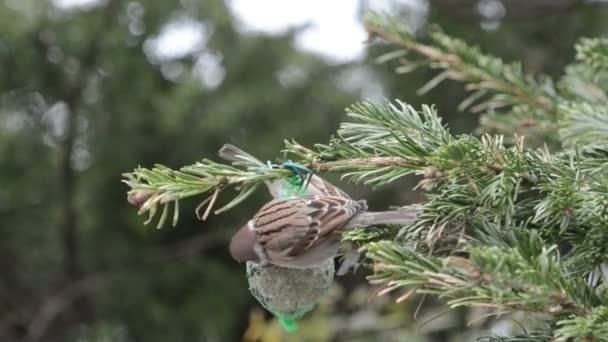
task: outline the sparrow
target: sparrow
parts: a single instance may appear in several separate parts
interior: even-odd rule
[[[314,195],[310,196],[275,199],[264,205],[253,218],[234,235],[230,244],[230,253],[237,262],[251,261],[264,265],[270,264],[288,268],[305,269],[318,267],[329,259],[337,256],[341,243],[340,233],[351,229],[381,224],[395,224],[406,225],[415,222],[416,213],[407,211],[368,212],[366,201],[357,201],[341,196],[325,196]]]
[[[302,197],[292,197],[286,180],[267,181],[266,185],[274,199],[263,206],[255,216],[233,236],[230,245],[230,252],[233,258],[239,262],[252,261],[263,265],[270,264],[283,267],[300,269],[315,268],[338,255],[341,245],[340,233],[347,230],[381,224],[398,224],[405,225],[413,223],[417,213],[402,211],[368,212],[365,200],[354,201],[347,193],[313,173]],[[252,168],[268,168],[261,161],[233,145],[225,144],[218,153],[223,159]],[[359,253],[353,248],[346,248],[343,261],[337,275],[343,275],[358,262]]]

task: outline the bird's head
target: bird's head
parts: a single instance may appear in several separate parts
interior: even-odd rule
[[[254,261],[258,262],[259,258],[255,251],[255,247],[257,243],[257,237],[251,223],[248,223],[238,230],[231,240],[229,248],[231,256],[238,262],[249,261]]]

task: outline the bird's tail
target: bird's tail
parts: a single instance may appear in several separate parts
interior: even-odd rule
[[[255,167],[266,166],[263,162],[244,151],[233,145],[229,144],[224,144],[218,153],[220,157],[226,160],[245,166],[257,166]]]
[[[235,146],[230,144],[224,144],[218,153],[221,158],[233,162],[234,165],[239,165],[259,170],[257,172],[264,172],[263,170],[267,168],[267,165],[255,157]],[[271,195],[275,198],[282,198],[286,196],[284,195],[288,188],[288,183],[284,180],[277,180],[275,181],[267,181],[265,182]]]

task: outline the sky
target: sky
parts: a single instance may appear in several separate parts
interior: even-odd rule
[[[322,55],[330,62],[341,63],[355,60],[362,57],[366,35],[360,20],[360,0],[354,0],[232,0],[228,0],[229,5],[239,24],[238,28],[241,32],[258,31],[274,34],[278,34],[292,27],[309,24],[296,38],[296,47]],[[204,24],[185,19],[180,22],[168,23],[160,33],[147,44],[147,48],[154,52],[157,57],[162,60],[178,58],[201,49],[207,40],[209,31]],[[377,11],[390,11],[393,6],[406,4],[418,10],[424,10],[425,0],[365,0],[367,8]],[[53,0],[54,5],[63,10],[86,9],[99,5],[103,0]],[[134,9],[135,14],[140,6],[136,1],[132,1],[126,6]],[[131,29],[132,33],[138,33],[137,21],[133,21]]]
[[[283,32],[289,28],[300,25],[309,24],[307,28],[296,37],[296,46],[304,50],[314,52],[326,57],[332,62],[347,62],[360,58],[364,50],[364,45],[367,35],[361,22],[361,3],[365,4],[365,9],[380,12],[392,12],[396,7],[406,5],[424,16],[426,9],[426,0],[336,0],[332,1],[324,0],[229,0],[233,12],[239,20],[241,31],[261,31],[269,33]]]
[[[302,49],[318,53],[338,62],[353,60],[361,56],[366,35],[364,30],[358,18],[358,1],[339,1],[310,0],[302,1],[264,0],[253,1],[249,0],[232,0],[231,5],[234,13],[238,19],[243,31],[261,31],[269,33],[275,33],[282,32],[294,26],[307,24],[311,25],[296,37],[296,46]]]

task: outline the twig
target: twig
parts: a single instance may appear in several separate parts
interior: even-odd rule
[[[205,221],[210,213],[212,208],[214,205],[216,201],[221,188],[217,187],[219,188],[216,188],[212,196],[208,206],[205,212],[202,217],[202,220]]]
[[[421,329],[425,326],[433,321],[443,315],[451,309],[450,307],[446,307],[446,308],[442,310],[438,313],[434,315],[422,322],[417,326],[417,329]]]
[[[75,300],[87,294],[101,289],[105,284],[106,279],[98,275],[94,275],[82,279],[71,284],[55,295],[44,301],[34,318],[28,326],[26,340],[33,342],[41,341],[50,324],[54,321],[55,318],[70,307]]]
[[[50,296],[43,300],[39,308],[35,310],[31,320],[28,325],[27,334],[27,341],[32,342],[42,341],[48,329],[55,320],[64,312],[69,308],[74,301],[83,296],[100,291],[107,285],[107,281],[115,274],[125,272],[131,272],[136,269],[157,264],[191,257],[197,253],[223,244],[227,241],[225,235],[215,232],[210,232],[198,235],[188,240],[177,243],[160,251],[157,258],[147,259],[143,261],[137,261],[126,264],[121,264],[112,268],[92,273],[68,285],[54,295]],[[7,330],[7,323],[13,322],[11,318],[10,322],[0,322],[0,326]]]
[[[409,159],[398,157],[374,157],[372,158],[356,158],[347,160],[311,163],[306,166],[316,172],[322,173],[335,171],[336,168],[347,166],[371,166],[375,167],[398,166],[406,167],[417,166],[424,166],[426,161],[415,159]]]

